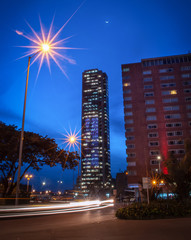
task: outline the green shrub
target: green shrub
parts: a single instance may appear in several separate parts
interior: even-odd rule
[[[155,219],[160,218],[179,217],[190,216],[191,214],[191,201],[187,202],[181,203],[183,202],[177,202],[173,200],[174,201],[163,201],[151,202],[149,205],[145,203],[135,203],[123,208],[119,208],[116,213],[116,217],[120,218],[121,219]]]

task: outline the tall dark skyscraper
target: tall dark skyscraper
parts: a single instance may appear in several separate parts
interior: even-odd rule
[[[146,177],[146,172],[160,172],[161,168],[165,173],[165,168],[161,164],[162,158],[166,159],[168,152],[173,152],[178,159],[184,157],[184,140],[191,137],[191,54],[185,54],[183,55],[143,59],[141,62],[122,65],[123,92],[124,105],[125,125],[126,135],[128,180],[129,186],[137,186],[142,181],[142,177]]]
[[[82,154],[81,159],[81,189],[84,194],[95,193],[104,193],[105,191],[110,189],[111,181],[110,156],[110,146],[109,123],[109,113],[108,90],[108,78],[106,74],[101,71],[97,69],[91,69],[83,72],[82,81],[83,86],[82,87],[82,143],[81,150]]]

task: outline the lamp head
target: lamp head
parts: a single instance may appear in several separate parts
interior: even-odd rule
[[[51,49],[50,48],[49,44],[45,43],[43,43],[42,46],[42,50],[43,52],[47,52]]]
[[[152,183],[154,185],[156,185],[156,180],[153,180]]]
[[[76,142],[76,138],[73,136],[72,136],[69,138],[69,142],[72,144]]]

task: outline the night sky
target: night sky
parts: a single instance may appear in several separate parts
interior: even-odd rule
[[[76,64],[60,61],[69,78],[68,80],[52,60],[51,63],[51,75],[45,61],[36,82],[39,62],[34,63],[30,70],[26,115],[25,130],[34,132],[51,137],[56,139],[57,143],[61,144],[62,132],[81,128],[82,72],[88,69],[97,68],[107,73],[109,81],[110,128],[111,148],[111,166],[112,176],[115,177],[117,172],[124,171],[126,167],[125,142],[122,92],[121,64],[137,62],[144,58],[156,57],[180,54],[184,54],[191,50],[191,0],[186,0],[87,0],[69,22],[58,37],[57,40],[72,36],[66,43],[67,47],[83,48],[79,50],[68,50],[61,52],[75,60]],[[23,55],[27,49],[15,47],[23,45],[30,45],[30,41],[15,33],[18,30],[32,36],[32,32],[27,25],[26,20],[40,34],[39,15],[42,21],[46,33],[54,16],[53,33],[56,33],[71,16],[83,1],[79,0],[35,0],[31,1],[19,0],[2,0],[0,8],[0,29],[1,33],[0,44],[0,120],[8,124],[14,124],[21,128],[25,84],[28,57],[16,60]],[[73,171],[62,172],[60,168],[45,168],[38,173],[34,173],[32,183],[34,188],[43,189],[66,189],[72,187],[73,181]],[[58,186],[57,180],[63,180],[62,186]],[[46,185],[42,188],[42,181],[46,181]],[[77,170],[74,174],[77,177]]]

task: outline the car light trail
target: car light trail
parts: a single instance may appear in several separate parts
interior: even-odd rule
[[[0,218],[5,218],[20,217],[35,216],[48,215],[66,213],[70,213],[81,212],[85,211],[101,209],[114,206],[113,201],[114,200],[109,200],[103,201],[95,200],[95,201],[75,202],[74,203],[57,205],[41,207],[19,208],[7,209],[1,209],[0,212]]]

